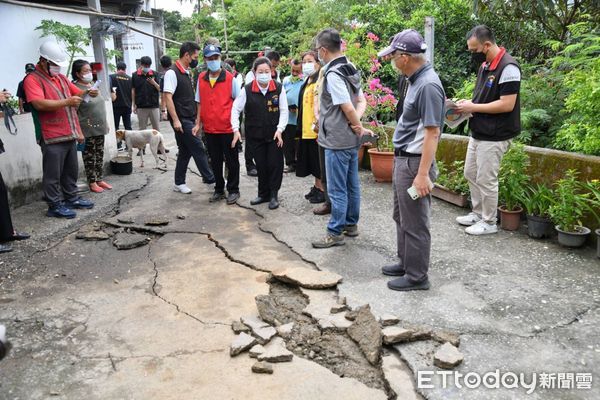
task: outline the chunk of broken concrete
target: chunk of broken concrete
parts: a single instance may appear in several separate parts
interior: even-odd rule
[[[373,365],[377,365],[380,359],[382,344],[382,335],[379,323],[370,310],[370,306],[367,304],[356,309],[357,313],[354,322],[348,327],[347,331],[349,335],[360,347],[368,361]]]
[[[251,367],[253,373],[259,373],[272,374],[273,372],[273,367],[271,363],[258,361]]]
[[[278,326],[276,329],[279,336],[285,339],[289,338],[291,336],[294,325],[293,321],[292,323],[288,323],[283,325]]]
[[[277,309],[277,305],[275,302],[273,297],[268,295],[257,295],[255,298],[255,302],[260,316],[262,320],[272,325],[277,325],[282,323],[276,318],[279,313]]]
[[[382,327],[386,327],[395,325],[399,323],[400,322],[399,318],[394,315],[388,314],[384,314],[384,315],[380,317],[380,322]]]
[[[89,241],[97,241],[106,240],[110,238],[110,235],[109,235],[105,232],[101,230],[83,230],[85,231],[81,231],[76,235],[76,239],[84,240]]]
[[[432,339],[443,344],[447,342],[451,344],[456,347],[459,347],[460,343],[460,336],[458,333],[446,330],[434,330],[432,333]]]
[[[141,234],[120,232],[115,235],[113,239],[113,244],[117,249],[122,250],[127,249],[131,249],[145,245],[150,242],[150,238]]]
[[[266,326],[268,327],[259,328],[255,330],[252,331],[254,336],[257,338],[258,343],[262,344],[263,345],[267,344],[277,333],[276,329],[270,326]]]
[[[241,333],[242,332],[248,333],[250,332],[250,328],[241,322],[239,321],[233,321],[232,326],[232,330],[237,334]]]
[[[329,330],[341,332],[346,330],[352,323],[352,322],[346,319],[344,313],[331,314],[327,308],[320,304],[312,305],[314,304],[309,304],[302,312],[302,313],[311,317],[317,323],[321,330]]]
[[[345,318],[350,321],[354,321],[356,318],[358,314],[358,309],[357,309],[349,311],[345,314]]]
[[[152,217],[148,217],[145,221],[145,225],[152,226],[163,226],[169,224],[169,220],[163,217],[157,216],[150,216]]]
[[[281,269],[278,269],[272,272],[272,276],[278,280],[287,283],[311,289],[324,289],[334,287],[342,281],[342,276],[331,272],[314,270],[306,268],[285,268]]]
[[[407,329],[397,326],[390,326],[392,327],[387,327],[382,330],[383,338],[383,342],[386,344],[392,344],[404,342],[409,341],[412,337],[414,333],[412,330]]]
[[[440,368],[445,369],[451,369],[457,366],[463,361],[464,357],[463,355],[456,347],[449,343],[445,343],[441,346],[440,346],[434,355],[434,365]]]
[[[256,344],[256,339],[253,337],[243,332],[236,336],[232,343],[230,347],[230,356],[235,356],[247,350]]]
[[[332,306],[330,310],[331,313],[334,314],[340,313],[345,311],[349,311],[349,307],[346,305],[341,305],[337,304],[333,306]]]
[[[293,353],[288,350],[285,346],[285,342],[280,338],[276,338],[270,343],[265,348],[265,352],[259,355],[257,358],[260,361],[264,361],[276,363],[279,362],[290,362],[293,358]]]
[[[269,324],[257,317],[253,316],[246,316],[241,318],[241,322],[253,330],[269,326]]]
[[[124,217],[117,217],[117,221],[120,223],[125,224],[132,224],[135,222],[133,218],[132,217],[128,217],[122,216]]]
[[[255,344],[249,351],[249,356],[252,358],[257,358],[257,357],[265,352],[265,348],[261,345],[259,344]]]

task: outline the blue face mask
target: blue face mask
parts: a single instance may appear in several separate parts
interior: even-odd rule
[[[144,67],[143,66],[142,71],[147,74],[150,70],[150,68]]]
[[[268,84],[272,79],[272,78],[270,73],[258,73],[257,76],[257,81],[262,84]]]
[[[219,60],[209,60],[211,61],[207,61],[207,66],[209,71],[213,72],[217,72],[221,67],[221,61]]]

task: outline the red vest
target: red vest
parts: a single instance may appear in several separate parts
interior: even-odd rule
[[[76,107],[64,107],[55,111],[37,111],[38,117],[41,127],[42,136],[46,144],[49,144],[68,141],[76,139],[81,131]],[[64,75],[58,75],[57,79],[60,87],[55,86],[50,77],[37,69],[26,77],[29,79],[36,79],[43,89],[46,100],[63,100],[71,97],[69,89],[69,82]]]
[[[232,133],[233,129],[230,120],[233,103],[232,94],[232,82],[234,78],[232,74],[226,70],[222,69],[220,74],[215,83],[214,87],[211,87],[208,72],[201,73],[199,77],[199,87],[201,111],[200,116],[204,132],[209,134],[222,133]]]

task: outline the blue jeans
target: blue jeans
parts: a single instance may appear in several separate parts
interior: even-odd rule
[[[331,217],[327,229],[330,234],[335,235],[341,235],[346,225],[355,225],[358,223],[360,210],[360,185],[358,173],[358,148],[344,150],[337,150],[325,149],[325,161],[327,173],[327,192],[331,202]]]

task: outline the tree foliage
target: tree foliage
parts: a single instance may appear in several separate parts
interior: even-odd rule
[[[57,41],[65,46],[69,59],[69,71],[75,55],[87,55],[84,47],[90,45],[91,41],[90,31],[89,28],[84,28],[78,25],[72,25],[64,24],[60,22],[52,20],[42,20],[40,25],[35,28],[35,30],[41,30],[41,37],[54,36],[57,40]]]

